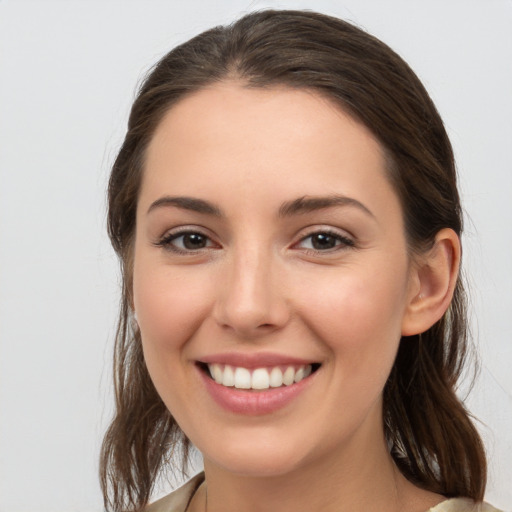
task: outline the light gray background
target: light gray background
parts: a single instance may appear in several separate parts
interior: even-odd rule
[[[121,140],[135,87],[143,72],[174,45],[215,24],[228,22],[245,11],[266,7],[311,8],[354,21],[387,42],[411,64],[430,91],[447,125],[458,159],[464,203],[468,215],[464,260],[473,288],[473,321],[481,355],[482,374],[467,405],[484,422],[480,427],[489,451],[490,469],[488,499],[508,511],[512,506],[512,187],[512,2],[508,0],[413,0],[264,1],[48,1],[0,0],[0,512],[100,511],[102,507],[97,481],[97,456],[103,431],[111,411],[110,361],[119,289],[118,266],[105,234],[105,189],[109,168]]]

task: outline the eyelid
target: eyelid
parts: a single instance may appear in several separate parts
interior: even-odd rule
[[[185,225],[170,229],[169,229],[153,243],[153,245],[174,253],[188,255],[200,254],[208,250],[221,248],[219,243],[215,241],[213,236],[204,228],[194,225]],[[202,248],[194,249],[183,249],[172,244],[173,241],[181,237],[190,234],[197,234],[207,239],[210,245]]]
[[[301,231],[298,236],[298,240],[292,244],[292,248],[301,249],[315,254],[326,253],[331,253],[356,247],[356,242],[354,237],[345,231],[329,226],[313,226]],[[325,234],[331,236],[342,243],[337,244],[332,248],[324,249],[305,248],[297,247],[304,241],[318,234]]]
[[[166,230],[163,235],[153,242],[153,245],[175,253],[187,255],[199,254],[214,249],[219,249],[223,246],[215,240],[215,238],[208,229],[195,225],[184,225]],[[344,230],[330,226],[319,226],[312,226],[302,229],[295,238],[297,240],[291,244],[291,249],[301,250],[315,254],[332,253],[356,247],[355,237]],[[339,242],[333,248],[320,249],[300,247],[300,244],[309,238],[320,234],[324,234],[333,237]],[[183,249],[173,244],[173,241],[188,234],[197,234],[207,239],[208,246],[195,249]]]

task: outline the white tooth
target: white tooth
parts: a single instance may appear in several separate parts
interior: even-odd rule
[[[308,377],[312,372],[312,365],[306,365],[304,372],[304,378]]]
[[[225,386],[231,387],[235,385],[235,381],[233,368],[231,367],[232,366],[226,365],[224,369],[222,381],[222,384]]]
[[[220,384],[222,383],[222,379],[223,373],[221,367],[217,364],[212,364],[214,365],[209,365],[210,372],[213,378],[216,382]]]
[[[260,368],[253,371],[252,376],[251,385],[252,389],[256,389],[260,390],[269,388],[269,376],[268,371],[264,368]]]
[[[242,389],[251,389],[251,375],[249,370],[245,368],[237,367],[234,373],[234,384],[235,388]]]
[[[283,375],[283,384],[288,386],[289,385],[293,384],[295,375],[295,371],[293,367],[289,366],[285,371]]]
[[[283,382],[283,374],[280,368],[278,367],[274,367],[271,372],[270,375],[269,381],[270,387],[272,387],[276,388],[282,386]]]
[[[304,368],[302,365],[296,372],[294,378],[294,382],[297,383],[301,381],[304,377]]]

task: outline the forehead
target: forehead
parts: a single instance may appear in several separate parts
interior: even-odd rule
[[[209,193],[215,184],[246,198],[275,196],[277,191],[293,196],[341,193],[354,196],[364,194],[369,201],[397,199],[387,177],[383,148],[370,131],[338,106],[315,91],[283,87],[263,88],[250,88],[235,82],[224,82],[205,88],[186,97],[171,108],[158,126],[147,150],[141,198],[165,193],[201,196]]]
[[[330,99],[314,90],[301,88],[295,89],[285,86],[261,87],[251,87],[237,81],[226,81],[214,84],[186,96],[170,108],[155,131],[150,146],[150,154],[161,142],[165,144],[193,139],[205,145],[209,142],[219,143],[215,136],[229,136],[229,143],[238,142],[237,147],[244,148],[259,140],[269,142],[274,140],[278,146],[293,138],[306,140],[312,138],[324,138],[326,145],[335,142],[331,150],[346,152],[352,146],[355,151],[364,144],[374,150],[381,151],[380,145],[369,130]],[[295,147],[297,153],[307,148]],[[265,145],[269,151],[275,145]]]

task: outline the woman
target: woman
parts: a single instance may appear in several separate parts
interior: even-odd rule
[[[124,285],[115,359],[117,412],[102,446],[102,482],[108,510],[144,510],[158,472],[181,443],[186,456],[190,442],[203,454],[205,471],[176,493],[147,508],[151,511],[311,510],[422,511],[474,510],[484,496],[486,467],[482,442],[454,389],[467,351],[464,292],[459,274],[462,223],[452,150],[441,120],[425,89],[405,62],[380,41],[343,21],[310,12],[266,11],[248,15],[232,25],[207,31],[167,54],[147,77],[132,108],[127,135],[113,168],[109,188],[109,234],[122,263]],[[481,503],[478,510],[495,510]]]

